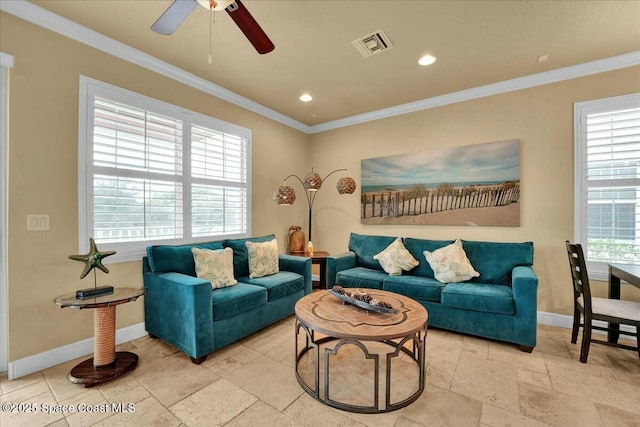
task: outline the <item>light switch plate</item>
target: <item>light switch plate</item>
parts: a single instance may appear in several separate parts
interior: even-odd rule
[[[50,230],[50,214],[28,214],[27,217],[27,231],[46,231]]]

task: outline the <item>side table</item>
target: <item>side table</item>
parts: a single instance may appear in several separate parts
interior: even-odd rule
[[[300,254],[288,253],[291,255],[311,258],[313,264],[319,265],[319,279],[318,286],[312,286],[315,288],[326,289],[326,260],[330,253],[323,251],[314,251],[314,254],[310,256],[306,254]]]
[[[135,300],[146,293],[146,288],[114,288],[112,293],[84,299],[77,299],[75,292],[57,297],[54,302],[62,308],[69,307],[77,309],[94,309],[94,356],[84,361],[72,368],[68,375],[68,379],[73,383],[82,384],[87,388],[113,379],[135,369],[139,357],[133,353],[124,351],[120,352],[115,352],[115,332],[116,306]]]

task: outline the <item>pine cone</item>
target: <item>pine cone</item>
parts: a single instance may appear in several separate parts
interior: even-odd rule
[[[371,303],[369,302],[373,299],[372,298],[369,294],[356,290],[356,291],[352,293],[351,297],[355,299],[366,303]]]
[[[345,290],[340,286],[336,285],[332,287],[332,291],[333,291],[341,295],[345,295]]]

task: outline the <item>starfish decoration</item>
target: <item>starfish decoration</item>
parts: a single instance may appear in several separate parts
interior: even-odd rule
[[[90,249],[88,253],[83,255],[70,255],[68,258],[72,260],[80,261],[85,263],[85,268],[81,274],[80,279],[82,279],[87,276],[92,269],[97,268],[106,273],[109,273],[109,271],[102,263],[102,259],[108,256],[112,255],[116,253],[116,251],[106,251],[102,252],[98,250],[93,238],[90,238]]]

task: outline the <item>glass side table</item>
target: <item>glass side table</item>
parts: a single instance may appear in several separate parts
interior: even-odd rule
[[[137,366],[138,358],[136,354],[124,351],[120,352],[115,352],[115,334],[116,306],[133,301],[146,293],[147,289],[122,287],[116,289],[111,293],[83,299],[77,299],[75,292],[57,297],[54,302],[62,308],[69,307],[77,309],[94,309],[94,356],[84,361],[72,368],[68,375],[68,379],[73,383],[82,384],[86,387],[90,387],[118,377],[132,370]]]

